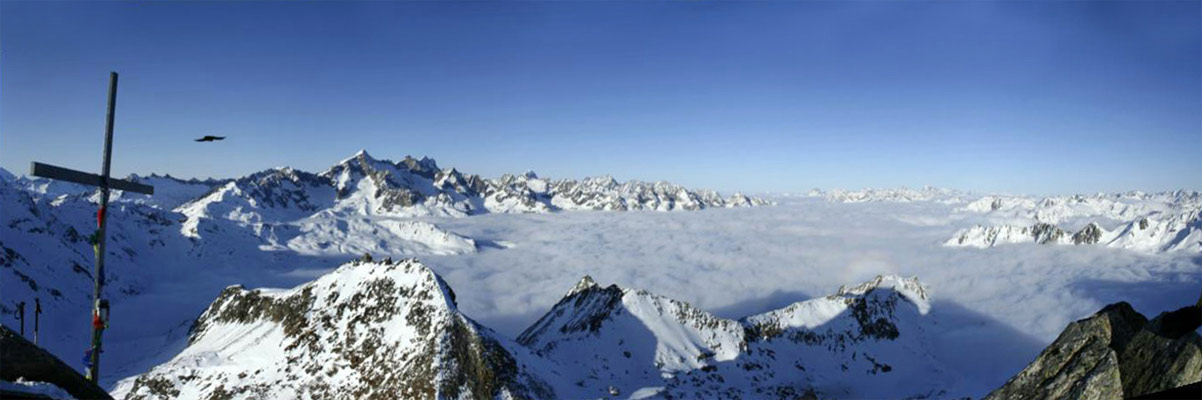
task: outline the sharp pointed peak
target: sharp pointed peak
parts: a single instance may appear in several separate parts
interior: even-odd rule
[[[590,275],[586,275],[581,278],[565,296],[565,297],[573,295],[599,286],[595,281]]]
[[[377,160],[371,156],[365,149],[361,149],[349,157],[343,159],[337,164],[344,165],[363,160],[372,161]]]

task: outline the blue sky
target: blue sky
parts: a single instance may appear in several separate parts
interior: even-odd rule
[[[0,166],[20,174],[35,160],[88,170],[99,170],[108,71],[121,72],[113,169],[116,174],[160,172],[185,177],[233,177],[284,164],[317,172],[363,148],[379,158],[428,155],[445,165],[488,176],[532,169],[547,177],[572,177],[611,174],[620,179],[664,180],[721,190],[796,191],[816,187],[944,186],[971,190],[1046,193],[1202,188],[1202,2],[838,3],[730,2],[302,3],[32,3],[0,2]],[[190,139],[208,134],[229,136],[225,142],[198,144]]]

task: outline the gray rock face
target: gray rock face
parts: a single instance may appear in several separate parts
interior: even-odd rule
[[[1034,238],[1036,243],[1042,244],[1053,243],[1058,241],[1065,236],[1065,232],[1054,225],[1046,223],[1037,223],[1031,227],[1031,233]]]
[[[1074,244],[1094,244],[1098,243],[1102,235],[1102,229],[1095,223],[1091,223],[1084,228],[1073,235],[1071,239]]]
[[[1071,323],[1034,361],[1001,387],[986,396],[986,400],[1018,399],[1119,399],[1147,394],[1174,388],[1202,380],[1202,340],[1194,331],[1198,326],[1198,308],[1193,306],[1159,316],[1150,322],[1127,303],[1121,302],[1106,307],[1091,317]]]
[[[1199,326],[1199,307],[1191,306],[1157,316],[1133,337],[1119,357],[1122,361],[1121,368],[1122,384],[1125,392],[1135,396],[1162,391],[1202,381],[1202,339],[1193,331]]]

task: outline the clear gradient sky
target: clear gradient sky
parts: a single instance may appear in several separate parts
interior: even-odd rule
[[[317,172],[364,147],[377,158],[429,155],[444,165],[487,176],[532,169],[547,177],[573,177],[610,174],[619,179],[663,180],[728,191],[799,191],[814,187],[884,187],[932,185],[972,190],[1041,194],[1131,190],[1202,189],[1202,1],[887,3],[684,2],[258,3],[4,2],[0,3],[0,166],[21,175],[33,160],[90,170],[99,170],[108,71],[121,72],[113,171],[118,174],[159,172],[185,177],[233,177],[283,164]],[[207,134],[229,136],[225,142],[199,144],[190,140]]]

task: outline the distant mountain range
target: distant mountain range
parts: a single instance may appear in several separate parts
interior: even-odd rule
[[[462,173],[453,168],[440,168],[433,159],[406,157],[398,162],[375,159],[364,150],[319,173],[312,173],[285,167],[266,170],[235,179],[184,180],[154,174],[144,177],[133,175],[131,179],[156,186],[155,196],[116,193],[118,200],[147,204],[169,210],[180,206],[195,213],[212,206],[218,212],[238,211],[243,219],[269,221],[287,220],[323,211],[356,215],[421,216],[462,216],[485,213],[542,212],[565,210],[649,210],[664,211],[766,205],[767,201],[738,194],[726,197],[709,190],[692,190],[666,182],[617,181],[609,176],[582,179],[543,179],[530,171],[517,175],[507,174],[493,179]],[[91,193],[93,189],[74,184],[27,177],[18,178],[6,173],[11,184],[48,197]]]
[[[363,253],[399,257],[474,253],[482,243],[412,217],[442,216],[461,217],[492,213],[545,213],[563,210],[688,211],[719,207],[747,207],[769,204],[763,200],[736,194],[726,198],[713,191],[687,189],[667,182],[618,182],[608,177],[579,180],[539,178],[532,172],[489,179],[438,166],[433,159],[407,157],[398,162],[378,160],[362,151],[317,174],[286,168],[270,169],[235,179],[185,180],[159,175],[129,177],[156,187],[153,196],[114,191],[109,211],[106,293],[113,302],[115,315],[123,312],[121,307],[161,282],[173,281],[201,270],[213,272],[226,283],[272,278],[274,267],[329,269],[331,257],[340,260]],[[57,333],[43,345],[65,359],[76,360],[85,331],[71,328],[84,325],[91,298],[94,255],[87,238],[95,231],[96,189],[38,178],[18,177],[0,169],[0,290],[4,295],[0,315],[11,327],[19,301],[41,300],[45,313],[42,326]],[[177,303],[186,308],[206,301],[218,280],[199,280],[186,289],[206,294],[179,293]]]
[[[981,225],[961,230],[945,242],[946,246],[983,248],[1015,243],[1094,245],[1148,252],[1164,252],[1173,251],[1202,252],[1202,193],[1182,191],[1148,194],[1133,191],[1128,193],[1047,197],[1039,200],[1021,196],[985,196],[957,209],[958,213],[982,216],[989,220],[1002,222],[997,225]]]

